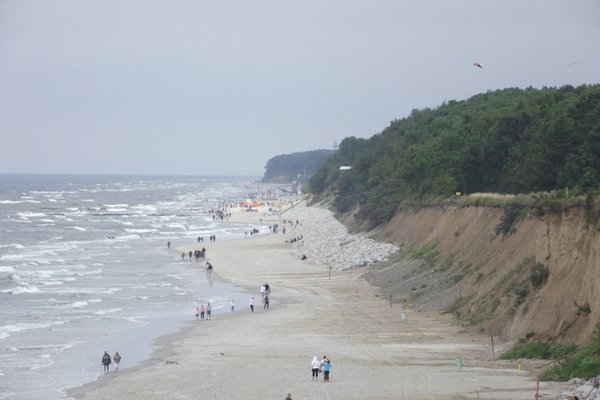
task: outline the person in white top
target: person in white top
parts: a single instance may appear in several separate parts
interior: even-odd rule
[[[314,356],[311,364],[312,372],[312,380],[318,380],[318,375],[321,365],[320,361],[318,360],[317,356]]]

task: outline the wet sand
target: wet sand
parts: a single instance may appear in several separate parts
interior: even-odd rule
[[[212,321],[194,321],[180,333],[162,338],[157,342],[162,348],[141,366],[110,374],[94,382],[69,391],[69,395],[79,399],[261,399],[284,399],[288,392],[296,399],[532,399],[536,389],[535,377],[525,370],[518,371],[514,362],[492,361],[490,337],[461,333],[449,315],[413,312],[379,297],[376,290],[360,278],[363,268],[329,273],[329,269],[300,259],[282,235],[263,234],[236,241],[204,242],[210,261],[214,266],[213,278],[226,280],[247,289],[256,298],[255,313],[250,312],[249,304],[236,304],[236,312],[215,315]],[[327,355],[332,362],[331,382],[311,381],[311,359]],[[283,217],[266,216],[261,213],[233,214],[232,220],[267,224],[280,223]],[[263,282],[268,282],[272,291],[270,311],[263,310],[259,289]],[[560,385],[541,383],[542,398],[559,398]],[[305,232],[318,231],[318,226],[305,227]],[[497,352],[506,344],[497,343]],[[463,368],[456,365],[460,356]],[[404,311],[406,320],[399,318]]]

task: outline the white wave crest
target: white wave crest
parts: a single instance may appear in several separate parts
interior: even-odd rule
[[[22,249],[25,247],[22,245],[17,243],[14,243],[10,244],[0,244],[0,248],[3,248],[12,247],[16,249]]]
[[[113,313],[118,312],[122,310],[122,308],[111,308],[113,309],[104,310],[100,310],[93,313],[95,315],[104,315]]]
[[[21,218],[25,219],[33,217],[44,217],[48,216],[44,213],[26,211],[24,212],[19,212],[15,214]]]
[[[12,295],[17,295],[25,293],[39,293],[41,292],[39,288],[35,286],[21,286],[8,290],[8,293]]]

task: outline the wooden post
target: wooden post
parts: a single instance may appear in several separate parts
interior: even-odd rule
[[[330,265],[329,267],[329,275],[328,279],[330,280],[331,275],[331,271],[332,267]]]
[[[540,397],[539,392],[539,378],[538,376],[536,383],[536,392],[535,399],[538,400],[539,400]]]
[[[392,294],[390,294],[389,298],[390,306],[390,310],[392,307]]]
[[[495,361],[495,356],[494,341],[493,334],[491,337],[492,353],[493,357],[493,361]]]

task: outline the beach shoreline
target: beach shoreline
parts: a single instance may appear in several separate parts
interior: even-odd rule
[[[397,305],[390,305],[362,278],[363,268],[336,268],[332,273],[310,255],[304,262],[298,257],[300,245],[285,242],[298,233],[290,231],[285,235],[267,233],[233,241],[204,242],[209,260],[214,266],[214,278],[235,284],[255,297],[255,312],[251,314],[248,304],[236,304],[236,311],[219,313],[211,322],[192,321],[179,332],[159,338],[152,344],[158,347],[149,359],[138,366],[110,374],[90,383],[67,391],[70,397],[87,400],[117,397],[121,399],[209,398],[253,399],[284,398],[289,391],[294,398],[395,399],[454,399],[459,398],[528,399],[535,394],[535,378],[526,371],[518,371],[513,363],[492,360],[487,337],[461,333],[450,317],[431,312],[417,313]],[[317,383],[310,380],[310,362],[313,356],[322,357],[326,354],[332,359],[331,383]],[[292,216],[267,215],[263,213],[233,213],[231,223],[272,225]],[[270,311],[262,310],[259,288],[265,281],[271,285],[273,301]],[[544,383],[541,390],[545,397],[558,398],[560,384]],[[318,235],[323,227],[303,225],[303,235]],[[303,207],[299,214],[313,209]]]

